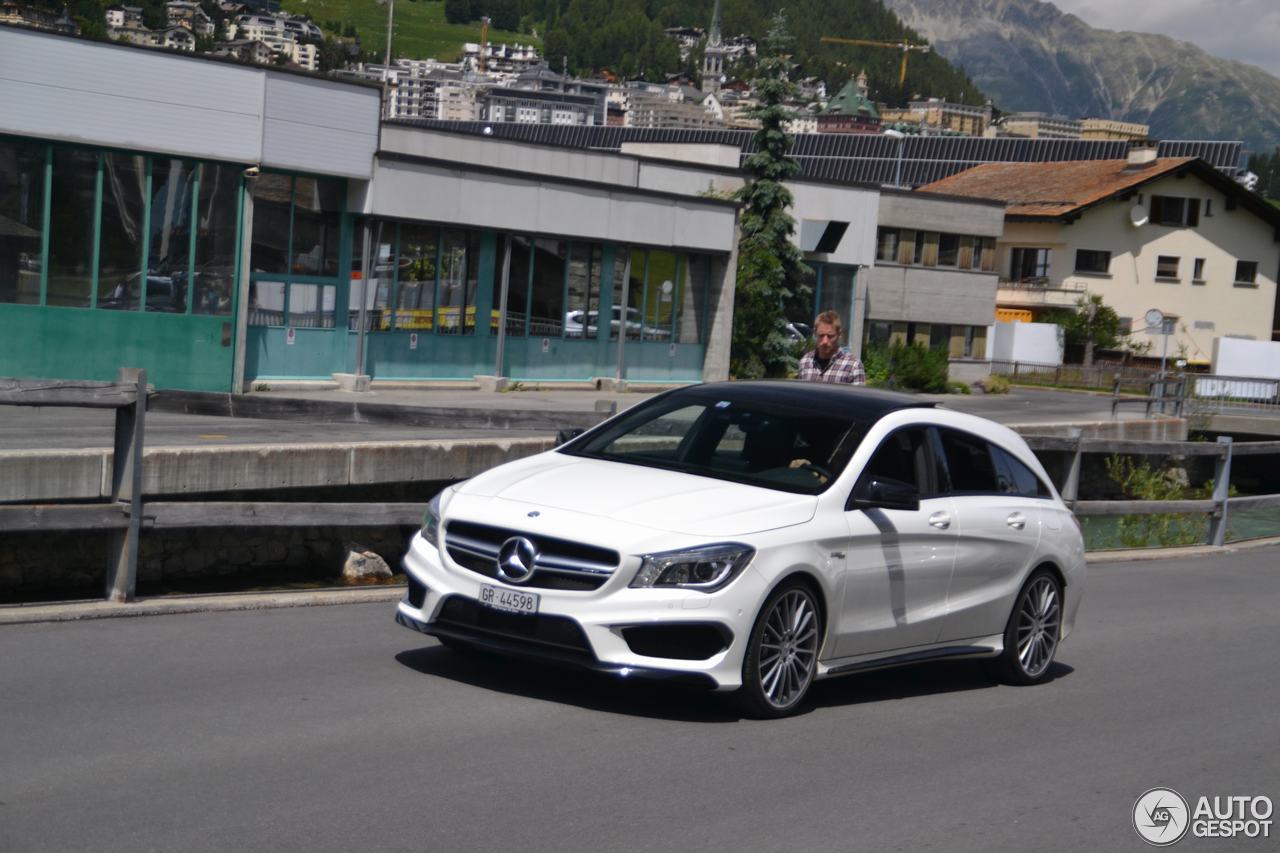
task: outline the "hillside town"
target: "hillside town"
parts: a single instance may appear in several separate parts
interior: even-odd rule
[[[362,61],[358,38],[338,35],[342,59],[330,68],[322,67],[321,47],[327,36],[311,18],[281,11],[278,0],[219,0],[217,22],[194,0],[167,0],[164,27],[147,27],[140,7],[116,4],[107,8],[104,22],[108,38],[143,46],[233,58],[240,61],[372,82],[385,87],[384,115],[388,118],[676,129],[754,129],[758,123],[748,115],[756,103],[749,80],[729,75],[728,68],[748,69],[757,52],[756,41],[748,35],[727,36],[722,33],[718,5],[708,28],[693,25],[668,28],[667,35],[678,44],[682,61],[701,47],[702,69],[698,77],[676,75],[665,81],[620,80],[615,77],[580,78],[559,70],[532,45],[466,42],[457,60],[394,58],[389,62]],[[900,106],[874,100],[865,70],[833,87],[818,78],[799,79],[797,98],[786,105],[795,113],[787,128],[793,134],[832,133],[880,134],[886,130],[908,134],[1056,139],[1141,140],[1150,134],[1147,125],[1097,117],[1072,118],[1038,112],[997,113],[990,101],[982,106],[952,102],[923,93]],[[56,17],[13,0],[0,4],[0,21],[72,34],[79,28],[65,13]]]

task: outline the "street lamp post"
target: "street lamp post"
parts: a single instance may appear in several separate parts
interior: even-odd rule
[[[894,187],[902,187],[902,166],[904,142],[906,134],[893,128],[888,128],[882,131],[883,135],[898,140]]]

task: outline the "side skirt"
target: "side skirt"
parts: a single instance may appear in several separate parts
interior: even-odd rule
[[[816,677],[820,678],[942,659],[981,658],[998,656],[1002,650],[1002,637],[984,638],[975,643],[959,645],[950,645],[884,656],[833,662],[821,665]]]

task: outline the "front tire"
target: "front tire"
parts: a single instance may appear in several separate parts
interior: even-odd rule
[[[756,619],[748,639],[748,647],[743,666],[743,685],[738,692],[739,703],[746,715],[758,718],[778,718],[792,714],[799,708],[814,678],[821,635],[821,616],[815,596],[807,586],[797,581],[782,585],[769,596]]]
[[[1013,685],[1030,685],[1047,681],[1061,636],[1062,608],[1062,585],[1051,571],[1040,569],[1033,573],[1018,595],[1004,635],[1004,652],[993,661],[994,674],[1000,680]]]

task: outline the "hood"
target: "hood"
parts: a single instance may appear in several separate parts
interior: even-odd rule
[[[523,509],[552,509],[605,519],[614,522],[700,537],[727,538],[803,523],[814,516],[818,498],[677,472],[603,460],[583,459],[552,451],[495,468],[461,485],[458,497],[487,498],[520,504]],[[469,515],[481,508],[471,500],[464,500]]]

